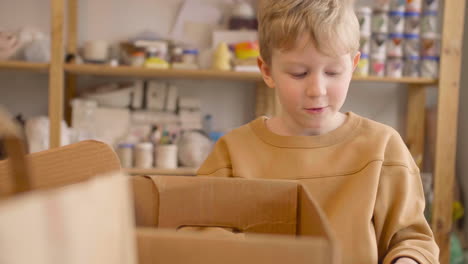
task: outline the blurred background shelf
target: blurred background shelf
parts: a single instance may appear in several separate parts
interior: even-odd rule
[[[182,168],[170,169],[153,168],[147,169],[131,168],[123,169],[125,172],[131,175],[166,175],[187,176],[195,176],[197,171],[197,168],[196,168],[180,167]]]
[[[161,78],[184,79],[209,80],[223,80],[246,81],[262,81],[262,77],[259,73],[251,72],[218,71],[212,70],[189,70],[167,69],[154,69],[141,67],[123,66],[114,67],[106,65],[82,64],[68,64],[64,66],[66,72],[81,75],[108,76],[128,77],[149,78]],[[379,77],[367,76],[369,77],[353,77],[353,81],[383,82],[392,83],[413,84],[436,85],[437,81],[436,79],[424,78],[415,78],[405,77],[401,78]]]
[[[47,63],[36,63],[20,61],[0,61],[0,69],[3,70],[13,70],[30,71],[43,73],[47,73],[49,69],[49,64]]]

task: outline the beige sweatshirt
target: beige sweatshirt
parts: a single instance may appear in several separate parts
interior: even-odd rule
[[[424,217],[425,201],[419,171],[398,132],[387,126],[359,116],[353,113],[347,113],[348,118],[342,126],[327,134],[316,136],[280,136],[270,131],[265,124],[266,117],[261,117],[227,134],[217,142],[212,152],[198,171],[198,175],[209,176],[280,179],[297,180],[309,189],[324,210],[341,244],[343,252],[343,263],[364,264],[391,263],[400,257],[409,257],[421,263],[438,263],[439,251],[429,226]]]

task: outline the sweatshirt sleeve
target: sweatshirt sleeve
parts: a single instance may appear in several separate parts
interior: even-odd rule
[[[228,146],[225,138],[223,137],[217,141],[212,151],[197,172],[197,176],[207,176],[228,177],[232,177],[232,163],[230,158]]]
[[[409,257],[421,264],[434,264],[439,263],[439,248],[435,242],[433,234],[425,218],[424,214],[425,202],[423,189],[419,171],[403,141],[398,137],[396,145],[390,146],[388,156],[393,157],[400,157],[389,161],[384,161],[382,168],[374,212],[374,216],[373,220],[377,238],[379,257],[379,263],[388,264],[393,264],[397,258],[404,257]]]

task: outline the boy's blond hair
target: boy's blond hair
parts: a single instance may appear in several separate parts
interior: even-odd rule
[[[360,34],[359,23],[353,9],[353,0],[260,0],[258,9],[259,31],[259,40],[261,57],[267,64],[271,64],[271,56],[274,49],[288,50],[294,48],[298,39],[304,34],[309,34],[312,42],[319,51],[330,56],[336,56],[348,53],[354,54],[359,48],[359,42]]]

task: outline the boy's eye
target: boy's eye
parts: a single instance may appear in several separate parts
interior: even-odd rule
[[[327,70],[326,75],[334,77],[332,76],[336,76],[340,74],[339,72],[329,71],[328,72]]]
[[[296,78],[301,78],[305,77],[308,73],[307,72],[304,72],[300,73],[291,73],[292,76]]]

